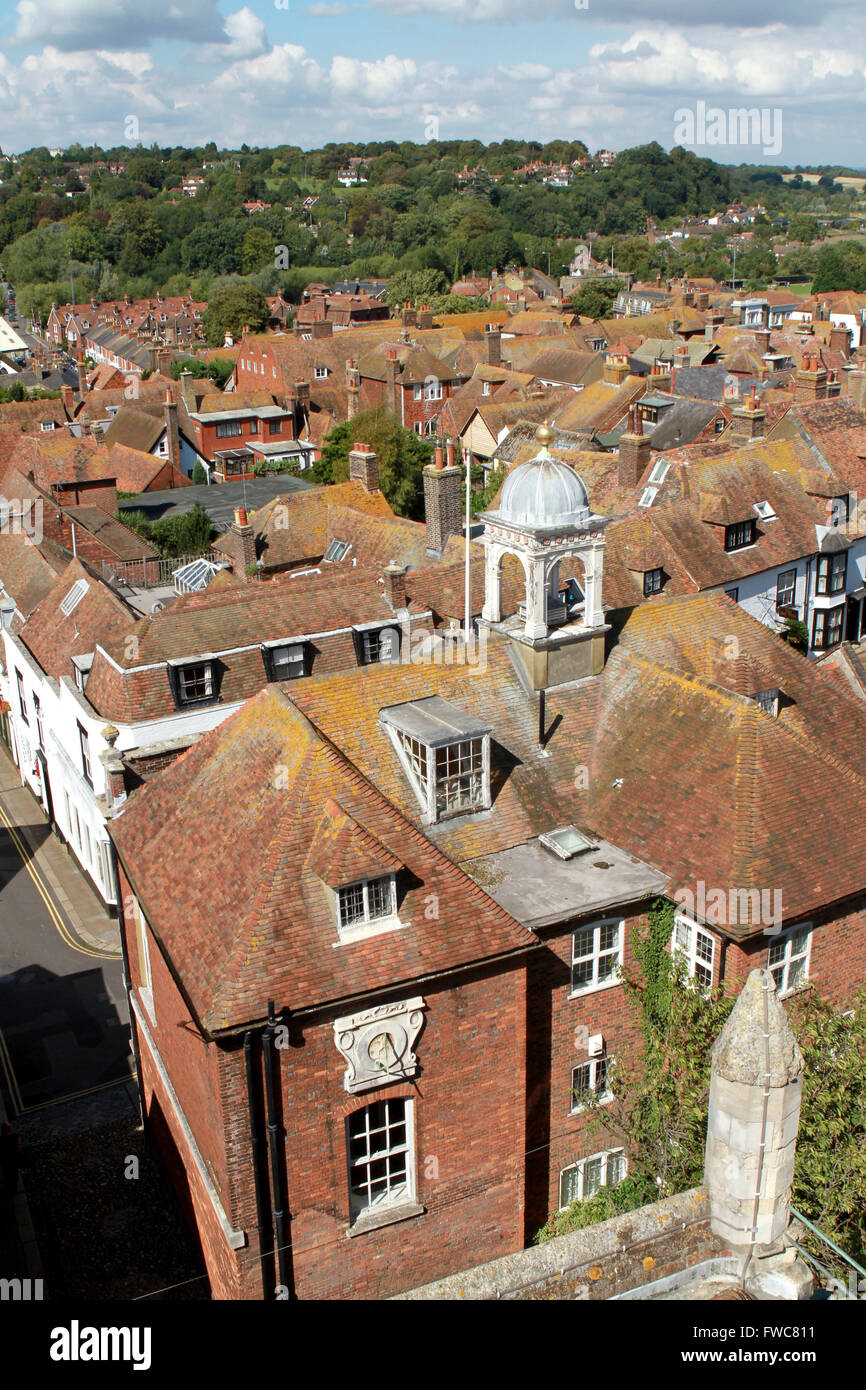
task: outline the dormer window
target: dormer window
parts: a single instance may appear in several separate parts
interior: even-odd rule
[[[391,874],[373,879],[364,880],[340,887],[336,891],[338,929],[341,939],[359,934],[368,926],[396,916],[397,909],[396,894],[396,875]]]
[[[436,695],[381,711],[380,721],[391,739],[406,775],[424,813],[424,821],[431,824],[445,817],[490,808],[490,727]]]
[[[756,522],[751,519],[725,526],[725,551],[732,551],[744,548],[755,543],[756,535]]]
[[[212,699],[214,694],[213,662],[207,661],[175,667],[177,700],[179,704],[186,705]]]
[[[772,688],[756,693],[754,697],[755,702],[762,711],[774,718],[778,717],[780,701],[780,688]]]
[[[644,572],[643,583],[644,598],[662,592],[663,580],[663,572],[661,568],[656,568]]]
[[[316,379],[326,379],[329,373],[327,366],[321,365],[317,365],[314,369],[314,375]]]
[[[297,644],[279,644],[266,649],[265,658],[270,680],[281,681],[301,678],[306,675],[305,647],[302,642]]]
[[[847,523],[849,510],[849,499],[847,494],[843,496],[837,497],[831,499],[831,526],[838,527]]]

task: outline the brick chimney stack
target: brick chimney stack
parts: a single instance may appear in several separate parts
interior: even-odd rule
[[[802,364],[795,373],[794,394],[794,401],[825,399],[827,395],[827,372],[817,354],[813,352],[806,352],[803,357]]]
[[[657,390],[663,392],[669,392],[671,388],[671,372],[670,365],[666,363],[654,364],[651,369],[650,380],[653,387]]]
[[[625,381],[629,374],[629,365],[628,358],[625,354],[613,353],[608,352],[605,356],[603,367],[603,381],[607,384],[619,386]]]
[[[836,350],[841,351],[847,359],[850,354],[850,330],[843,325],[834,325],[830,331],[828,347],[832,351]]]
[[[83,353],[79,352],[77,361],[78,381],[78,388],[79,394],[82,399],[86,396],[88,389],[85,363]]]
[[[386,351],[386,380],[385,401],[386,407],[399,417],[402,413],[400,408],[399,387],[397,383],[398,361],[396,349],[391,348]]]
[[[486,353],[488,366],[501,366],[501,329],[495,323],[488,323],[485,332]]]
[[[167,389],[164,400],[164,413],[166,429],[169,460],[174,470],[181,471],[180,446],[177,412],[178,407],[169,390]]]
[[[63,405],[67,415],[71,418],[73,414],[74,406],[74,393],[72,387],[65,383],[61,388],[61,396]]]
[[[462,474],[460,467],[455,465],[453,441],[449,438],[446,442],[447,463],[443,467],[441,445],[437,445],[434,455],[434,463],[423,468],[426,534],[426,554],[440,555],[451,535],[461,533],[463,524]]]
[[[627,431],[620,437],[618,454],[619,464],[618,474],[620,486],[624,488],[636,488],[650,460],[651,449],[649,436],[644,434],[642,419],[636,406],[632,404],[629,408]]]
[[[357,415],[359,409],[360,387],[360,375],[353,359],[347,359],[346,364],[347,406],[347,418],[351,420]]]
[[[229,551],[233,572],[248,579],[253,578],[245,573],[248,566],[256,562],[255,534],[249,522],[246,507],[237,507],[235,511],[233,524],[227,536],[232,546]]]
[[[744,403],[734,410],[732,420],[732,434],[739,439],[745,439],[750,440],[764,437],[765,429],[765,413],[756,396],[756,390],[753,384],[750,396]]]
[[[395,612],[407,607],[406,586],[406,580],[407,568],[392,560],[383,572],[385,595],[390,605]]]
[[[379,489],[378,459],[369,444],[357,442],[349,454],[349,480],[360,482],[368,493],[377,493]]]

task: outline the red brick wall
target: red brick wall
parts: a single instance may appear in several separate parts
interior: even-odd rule
[[[840,1007],[850,1004],[857,989],[866,979],[866,896],[833,915],[823,913],[812,915],[812,931],[808,977],[819,993]],[[726,950],[725,977],[741,986],[750,970],[766,968],[769,949],[774,936],[762,935],[741,945],[729,943]]]
[[[597,917],[545,936],[545,947],[530,957],[528,1000],[527,1124],[529,1156],[527,1161],[526,1236],[528,1242],[559,1206],[559,1176],[562,1169],[592,1154],[618,1146],[615,1140],[604,1133],[586,1133],[587,1114],[571,1115],[571,1069],[590,1060],[586,1044],[590,1035],[603,1034],[607,1056],[621,1059],[638,1044],[640,1036],[632,1009],[620,984],[571,997],[572,930],[602,919]],[[634,927],[645,925],[645,917],[626,917],[624,929],[624,963],[627,968],[635,968],[631,939]]]

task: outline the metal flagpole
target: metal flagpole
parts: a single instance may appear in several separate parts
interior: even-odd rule
[[[465,526],[465,565],[464,588],[464,633],[467,650],[469,645],[471,618],[470,613],[470,499],[471,477],[471,455],[464,446],[464,458],[466,469],[466,503]]]

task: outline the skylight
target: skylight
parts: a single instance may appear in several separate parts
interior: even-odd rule
[[[338,540],[334,540],[329,545],[323,557],[323,561],[333,563],[337,563],[343,559],[350,549],[350,543]]]
[[[762,520],[776,519],[776,515],[768,501],[763,501],[753,504],[753,509]]]
[[[657,488],[653,487],[646,487],[637,506],[644,507],[650,507],[657,494]]]
[[[89,588],[89,582],[84,579],[78,579],[60,603],[60,610],[65,616],[69,616],[78,605],[85,595]]]
[[[663,460],[659,460],[655,465],[648,479],[649,483],[661,484],[665,477],[670,466],[670,461]]]
[[[539,835],[539,842],[562,859],[568,860],[580,853],[597,848],[597,844],[579,831],[572,824],[550,832]]]

